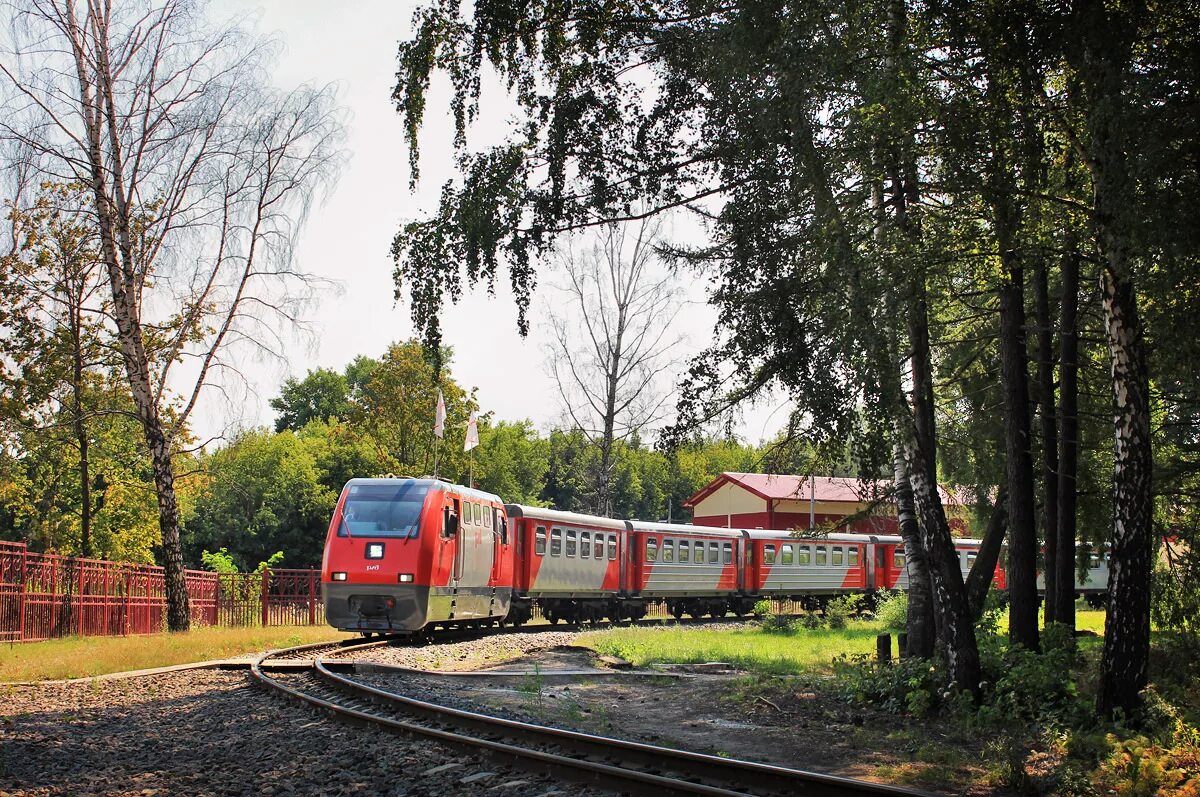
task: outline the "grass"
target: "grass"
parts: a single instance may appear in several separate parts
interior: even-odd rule
[[[585,634],[577,642],[602,654],[619,656],[638,666],[657,663],[689,664],[715,661],[726,662],[749,672],[775,675],[828,671],[833,658],[842,654],[874,654],[876,636],[887,630],[880,621],[853,621],[844,629],[798,629],[791,633],[766,633],[756,628],[708,629],[679,626],[623,628]],[[1104,612],[1099,610],[1079,610],[1077,614],[1077,628],[1103,634]],[[1003,632],[1007,633],[1007,617],[1001,623]]]
[[[167,633],[139,636],[73,637],[30,643],[14,643],[0,647],[0,682],[51,680],[82,677],[232,657],[247,653],[314,642],[331,641],[351,636],[326,626],[285,626],[281,627],[217,628],[203,627],[179,634]]]
[[[602,654],[619,656],[639,666],[655,663],[698,663],[716,661],[728,663],[751,672],[770,674],[783,674],[827,669],[834,656],[844,653],[872,653],[875,649],[875,637],[885,630],[880,622],[854,622],[844,629],[797,630],[791,633],[765,633],[757,628],[707,629],[676,626],[660,627],[626,628],[586,634],[577,643],[593,648]]]

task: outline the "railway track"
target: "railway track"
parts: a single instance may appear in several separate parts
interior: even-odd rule
[[[310,645],[265,653],[250,667],[254,678],[269,689],[332,714],[345,721],[425,739],[498,760],[510,765],[612,792],[660,797],[757,797],[861,795],[900,797],[930,797],[927,793],[906,788],[685,751],[527,723],[440,705],[366,685],[334,670],[341,664],[319,651],[330,645]],[[312,656],[309,668],[274,671],[272,661],[293,661]],[[386,644],[380,641],[361,642],[342,643],[336,650]]]

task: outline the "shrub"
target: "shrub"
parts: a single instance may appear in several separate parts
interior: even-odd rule
[[[807,612],[800,617],[800,623],[805,629],[812,630],[817,630],[825,627],[825,616],[812,612]]]
[[[908,601],[906,592],[880,590],[877,596],[877,601],[875,613],[876,619],[882,622],[886,628],[903,631],[907,628]]]
[[[824,612],[826,622],[831,629],[841,629],[846,627],[849,617],[858,611],[863,601],[863,596],[859,594],[848,594],[832,599],[827,605]]]
[[[785,616],[777,615],[773,610],[770,600],[763,599],[755,603],[753,612],[763,631],[769,633],[789,633],[795,630],[795,619]]]

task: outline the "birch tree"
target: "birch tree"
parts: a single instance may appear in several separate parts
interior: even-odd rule
[[[280,325],[297,321],[311,282],[292,266],[292,242],[315,194],[329,183],[339,162],[341,123],[330,89],[307,86],[284,92],[270,87],[266,76],[275,47],[234,26],[212,27],[202,4],[188,0],[152,0],[115,4],[108,0],[36,0],[6,6],[12,32],[0,55],[0,87],[6,112],[0,123],[0,139],[41,179],[83,184],[92,198],[84,215],[95,232],[111,303],[113,345],[119,350],[153,470],[158,506],[170,630],[187,630],[190,620],[179,533],[179,514],[172,454],[207,385],[237,376],[237,351],[270,356],[280,349]]]
[[[644,220],[636,225],[607,225],[597,235],[594,246],[578,254],[569,249],[558,259],[566,280],[559,291],[564,301],[550,304],[550,324],[553,336],[549,364],[563,407],[574,428],[580,429],[600,453],[594,483],[596,510],[605,515],[612,513],[611,488],[615,444],[647,429],[664,417],[664,406],[670,394],[657,384],[666,357],[680,339],[670,331],[683,305],[678,296],[678,286],[672,275],[656,267],[655,247],[661,223],[656,220]]]

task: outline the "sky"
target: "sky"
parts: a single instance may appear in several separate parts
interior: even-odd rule
[[[346,145],[349,158],[334,189],[312,212],[295,246],[296,265],[303,271],[335,281],[336,288],[322,292],[306,316],[311,334],[293,335],[283,363],[252,363],[244,368],[249,384],[230,392],[231,401],[210,389],[193,422],[201,440],[226,438],[239,428],[273,423],[269,402],[287,376],[302,378],[310,368],[325,367],[340,370],[357,355],[380,356],[389,343],[413,336],[408,305],[394,300],[390,243],[401,222],[424,216],[435,208],[441,185],[453,177],[452,124],[447,111],[447,84],[434,81],[421,140],[421,181],[415,193],[409,189],[408,157],[400,118],[389,101],[396,68],[396,45],[409,34],[415,2],[292,0],[222,0],[209,8],[215,20],[245,15],[247,24],[281,40],[284,48],[272,78],[283,89],[305,83],[337,85],[340,104],[349,112]],[[477,387],[481,408],[504,420],[530,419],[544,432],[562,417],[558,395],[545,367],[548,335],[544,319],[550,302],[557,301],[552,291],[540,290],[531,309],[532,334],[523,340],[516,331],[516,306],[503,275],[490,297],[481,285],[443,313],[444,338],[454,351],[452,374],[465,388]],[[684,339],[665,369],[670,375],[685,371],[688,358],[712,340],[715,311],[704,303],[703,288],[690,278],[681,282],[681,298],[689,302],[675,322]],[[498,142],[515,109],[502,90],[485,86],[480,121],[468,136],[472,147]],[[787,418],[776,401],[745,410],[738,433],[753,443],[772,434]]]

